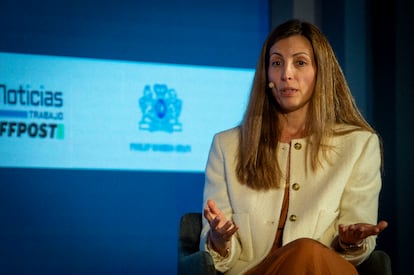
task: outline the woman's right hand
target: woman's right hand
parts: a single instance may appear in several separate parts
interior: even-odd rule
[[[230,246],[230,241],[233,234],[238,230],[238,226],[231,221],[226,219],[226,218],[219,208],[217,208],[215,202],[212,200],[208,200],[206,205],[204,209],[204,216],[210,224],[209,239],[213,249],[223,256],[226,256],[229,250]]]

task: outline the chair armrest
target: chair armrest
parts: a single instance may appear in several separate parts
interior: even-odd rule
[[[189,255],[183,255],[179,257],[178,266],[178,275],[192,275],[196,274],[203,275],[216,275],[216,271],[214,265],[214,263],[211,256],[208,252],[204,251],[198,251]]]
[[[385,252],[381,250],[374,250],[368,258],[362,263],[358,266],[357,267],[358,273],[361,275],[392,275],[391,262],[389,255]]]

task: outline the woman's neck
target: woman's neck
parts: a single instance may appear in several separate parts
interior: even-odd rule
[[[305,124],[306,120],[304,116],[299,116],[289,115],[283,114],[285,115],[280,115],[279,119],[281,132],[280,139],[281,142],[288,143],[293,139],[296,139],[305,137]]]

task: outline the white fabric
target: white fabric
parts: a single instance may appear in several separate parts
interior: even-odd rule
[[[331,142],[335,149],[329,154],[330,162],[323,162],[323,168],[314,173],[311,168],[309,160],[306,160],[306,139],[292,140],[290,175],[290,186],[297,182],[300,186],[299,190],[290,189],[289,210],[283,237],[284,245],[296,239],[304,237],[313,238],[328,246],[332,246],[337,233],[338,224],[364,223],[377,224],[378,199],[381,186],[381,176],[380,169],[381,161],[378,135],[365,131],[354,131],[341,136],[334,137]],[[261,261],[271,249],[275,236],[280,215],[285,188],[266,191],[255,191],[238,182],[235,172],[238,137],[238,127],[214,135],[207,165],[203,207],[208,199],[213,199],[228,219],[232,219],[240,227],[232,240],[231,254],[227,258],[214,257],[216,269],[227,274],[241,274]],[[375,237],[369,237],[364,250],[357,254],[343,255],[347,259],[356,265],[362,262],[375,248]],[[278,156],[283,172],[289,158],[289,144],[282,143],[278,151]],[[206,241],[209,225],[203,217],[203,228],[201,234],[200,249],[207,250]],[[297,216],[297,220],[293,222],[288,219],[293,214]],[[295,142],[302,145],[300,149],[295,149]],[[346,128],[351,126],[340,126]]]

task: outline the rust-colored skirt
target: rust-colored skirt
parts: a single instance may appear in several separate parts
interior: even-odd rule
[[[263,261],[248,271],[245,275],[269,275],[273,274],[294,275],[327,275],[334,274],[349,275],[353,274],[358,275],[356,268],[349,262],[334,251],[315,240],[307,238],[302,238],[291,242],[282,247],[282,242],[283,230],[287,215],[288,210],[289,192],[289,186],[287,184],[283,204],[280,221],[273,246],[270,252]]]

